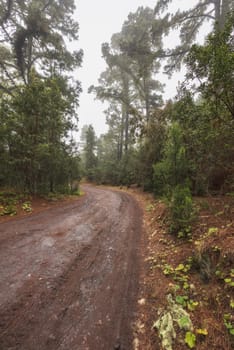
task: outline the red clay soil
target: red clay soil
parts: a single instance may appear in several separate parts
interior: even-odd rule
[[[186,296],[197,303],[197,307],[192,311],[185,307],[189,313],[193,324],[196,337],[196,350],[229,350],[234,349],[234,337],[229,332],[224,323],[224,315],[230,315],[229,323],[234,325],[234,315],[231,303],[234,299],[233,288],[224,282],[226,277],[230,280],[230,271],[233,271],[234,253],[234,198],[226,196],[194,198],[197,210],[197,218],[192,227],[192,239],[180,239],[168,233],[167,216],[167,211],[163,202],[156,200],[152,196],[141,193],[137,190],[129,190],[138,201],[144,211],[143,224],[144,251],[145,258],[142,264],[138,300],[137,320],[135,330],[135,350],[163,350],[162,343],[157,330],[152,326],[163,311],[167,309],[167,294],[172,294],[174,298],[178,295]],[[186,273],[188,280],[189,288],[181,286],[179,290],[175,291],[174,286],[181,283],[174,279],[175,275],[166,275],[164,271],[166,264],[175,268],[180,264],[186,264],[187,259],[194,258],[202,253],[209,254],[211,263],[210,279],[205,281],[202,277],[204,272],[192,265],[191,269]],[[185,331],[176,328],[176,338],[173,342],[173,350],[188,350],[189,346],[185,342]],[[207,330],[207,335],[198,334],[199,329]],[[221,277],[216,275],[216,269],[221,271]]]
[[[0,224],[0,350],[100,350],[123,349],[128,350],[132,348],[132,324],[137,299],[139,277],[142,212],[134,199],[126,193],[84,185],[86,195],[80,199],[36,213],[26,217],[16,218]]]

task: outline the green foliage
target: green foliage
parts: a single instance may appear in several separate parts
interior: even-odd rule
[[[30,213],[28,212],[32,212],[32,209],[31,202],[27,201],[28,202],[24,202],[22,205],[22,209],[27,212]]]
[[[185,342],[189,347],[191,349],[195,347],[196,341],[196,335],[193,333],[188,331],[187,333],[186,331]]]
[[[233,157],[234,146],[233,135],[234,98],[232,86],[233,86],[233,73],[234,66],[232,36],[234,21],[232,14],[227,21],[223,31],[215,30],[208,38],[204,46],[194,45],[187,57],[187,65],[188,69],[187,78],[192,84],[195,80],[201,82],[195,87],[190,86],[190,92],[186,89],[182,90],[182,99],[177,103],[173,112],[173,117],[183,123],[188,153],[189,158],[193,160],[193,170],[192,174],[193,191],[200,195],[208,192],[209,190],[226,192],[231,191],[234,182],[233,175],[234,162]],[[196,103],[191,97],[192,92],[198,96]]]
[[[154,170],[152,164],[159,162],[162,158],[163,149],[165,140],[166,129],[165,124],[165,118],[164,114],[160,110],[156,110],[152,119],[144,129],[144,133],[138,149],[136,169],[137,169],[137,181],[142,187],[146,191],[154,192]],[[161,183],[156,187],[159,189],[163,188],[162,187]]]
[[[85,126],[84,139],[84,146],[83,155],[84,167],[85,175],[89,181],[95,181],[96,173],[97,162],[97,158],[95,154],[97,140],[96,142],[96,137],[94,129],[92,125],[87,125],[89,126]]]
[[[0,27],[0,70],[1,74],[0,93],[0,161],[1,165],[0,186],[8,186],[24,192],[39,193],[45,193],[49,191],[65,190],[73,179],[79,177],[79,161],[73,141],[70,137],[71,131],[76,129],[76,110],[79,94],[81,90],[79,82],[71,79],[68,74],[82,63],[82,51],[72,52],[67,49],[64,39],[68,38],[73,40],[78,38],[78,25],[72,18],[75,7],[73,0],[46,2],[42,0],[31,0],[26,2],[16,2],[8,1],[7,11],[5,1],[0,1],[1,16]],[[14,39],[9,41],[9,37]]]
[[[228,287],[233,288],[234,286],[234,269],[231,269],[229,273],[225,275],[227,276],[224,279],[225,285]]]
[[[18,201],[18,197],[16,193],[14,192],[9,191],[5,191],[0,193],[0,215],[3,216],[7,215],[12,216],[13,216],[17,214],[17,208],[16,206]]]
[[[184,187],[180,185],[175,187],[172,193],[171,200],[169,205],[170,217],[170,230],[172,233],[179,234],[186,237],[191,231],[190,227],[191,223],[194,218],[194,210],[191,193],[188,187]]]
[[[178,123],[173,123],[169,130],[168,138],[165,145],[164,150],[164,158],[161,162],[154,164],[154,189],[156,194],[165,194],[169,199],[172,191],[177,185],[185,184],[188,177],[188,162],[186,159],[186,153],[185,148],[183,142],[183,137],[181,128]]]
[[[66,140],[67,131],[74,127],[72,121],[75,103],[77,99],[76,95],[72,96],[66,81],[61,78],[51,78],[43,81],[34,75],[30,85],[20,87],[15,93],[14,97],[7,101],[2,100],[2,109],[0,108],[0,119],[3,123],[5,127],[3,142],[3,151],[0,156],[3,170],[2,177],[2,184],[17,188],[22,191],[26,190],[32,193],[38,193],[52,191],[62,187],[67,187],[68,182],[79,176],[79,158],[74,154],[73,145]]]
[[[166,310],[162,313],[157,321],[153,324],[153,328],[157,328],[160,336],[162,340],[162,347],[167,350],[172,350],[173,341],[176,337],[176,331],[175,333],[174,322],[178,325],[180,329],[188,332],[192,332],[193,328],[192,322],[189,315],[183,308],[183,307],[175,302],[170,294],[167,297],[168,305]]]
[[[17,209],[15,205],[14,204],[11,204],[7,205],[1,208],[1,205],[0,208],[0,215],[3,216],[7,215],[12,216],[16,215],[17,213]]]
[[[111,44],[104,43],[101,49],[108,68],[100,76],[99,85],[90,89],[102,101],[108,101],[109,107],[106,111],[106,117],[109,128],[108,132],[100,138],[97,154],[97,165],[91,177],[95,177],[98,183],[127,184],[135,183],[142,186],[145,190],[154,191],[155,195],[166,196],[169,202],[177,186],[189,187],[193,194],[204,195],[211,191],[232,192],[234,184],[233,171],[234,167],[233,114],[233,47],[232,43],[233,15],[228,19],[227,10],[232,8],[230,0],[225,0],[222,5],[210,2],[201,5],[198,1],[191,9],[170,16],[167,12],[164,18],[155,19],[152,10],[140,7],[135,13],[131,13],[125,22],[120,33],[113,34]],[[217,21],[213,31],[203,46],[194,45],[186,59],[188,72],[186,84],[179,87],[176,102],[169,101],[162,109],[159,94],[162,85],[153,78],[160,66],[160,57],[170,57],[170,52],[162,49],[162,34],[168,33],[169,27],[181,29],[181,47],[171,51],[171,59],[178,64],[180,55],[184,58],[202,21],[206,18],[204,14],[208,6],[214,11]],[[155,12],[165,11],[170,1],[158,1]],[[183,195],[186,202],[185,207],[192,207],[187,195]],[[194,79],[198,79],[202,84],[192,85]],[[185,226],[179,235],[187,235]],[[189,229],[189,216],[186,212],[188,224]],[[182,221],[179,225],[186,226]]]
[[[230,313],[226,314],[224,316],[224,324],[226,328],[231,336],[234,336],[234,326],[231,315]]]
[[[176,302],[184,307],[187,305],[188,297],[189,296],[183,296],[180,295],[176,296]]]
[[[230,114],[234,118],[233,88],[234,81],[232,73],[234,69],[233,39],[234,17],[234,13],[228,17],[225,27],[222,31],[217,30],[209,36],[205,46],[194,45],[191,50],[187,58],[187,64],[189,69],[188,76],[191,79],[197,78],[202,82],[197,89],[199,90],[213,108],[214,115],[221,112]]]
[[[7,1],[8,5],[6,5],[6,1],[0,0],[0,39],[1,43],[0,50],[1,75],[3,82],[1,89],[10,94],[12,88],[15,88],[22,81],[26,84],[30,83],[30,74],[35,68],[40,69],[40,76],[47,77],[52,74],[61,74],[62,71],[68,72],[81,65],[82,51],[78,51],[72,52],[67,49],[64,39],[75,40],[78,38],[78,23],[74,21],[73,16],[75,8],[73,0],[66,0],[62,2],[57,0],[48,2],[44,0],[16,1]],[[15,39],[9,41],[9,38]]]

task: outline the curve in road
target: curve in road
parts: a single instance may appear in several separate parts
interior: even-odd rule
[[[142,213],[135,200],[127,193],[87,185],[83,187],[87,195],[77,201],[21,219],[17,219],[0,224],[0,350],[100,350],[123,349],[128,350],[132,348],[132,331],[131,326],[134,315],[139,277],[139,250],[142,221]]]

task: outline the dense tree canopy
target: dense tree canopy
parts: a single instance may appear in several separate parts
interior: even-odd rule
[[[14,87],[18,82],[22,81],[25,83],[30,83],[30,73],[33,67],[36,67],[39,74],[45,76],[57,73],[68,71],[80,65],[82,56],[82,51],[71,52],[67,50],[64,40],[65,36],[72,41],[78,38],[78,25],[72,18],[74,7],[74,0],[58,1],[34,0],[22,1],[1,0],[0,5],[0,64],[2,76],[2,88],[9,89]]]
[[[58,1],[34,0],[28,1],[0,1],[0,70],[1,74],[0,89],[0,158],[1,166],[0,185],[13,187],[33,193],[53,191],[67,189],[73,178],[79,177],[79,160],[75,152],[74,144],[69,133],[76,128],[77,119],[76,110],[81,89],[79,82],[69,78],[68,73],[80,65],[82,57],[82,51],[71,52],[66,48],[65,39],[74,40],[78,38],[78,24],[73,20],[74,0]]]

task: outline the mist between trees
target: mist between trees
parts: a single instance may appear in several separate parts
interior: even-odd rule
[[[84,149],[80,156],[71,134],[78,127],[77,109],[81,87],[79,81],[69,76],[82,63],[82,49],[72,52],[67,49],[64,39],[78,40],[78,24],[73,17],[75,8],[73,0],[57,1],[36,0],[26,1],[7,1],[0,1],[0,168],[0,186],[35,193],[54,191],[69,191],[73,180],[78,180],[84,175],[91,181],[104,184],[125,185],[137,184],[147,190],[172,198],[174,191],[188,190],[194,194],[205,194],[209,192],[233,192],[234,148],[233,126],[234,112],[234,84],[233,29],[234,25],[233,0],[200,1],[191,9],[170,14],[170,0],[156,1],[154,9],[141,7],[134,13],[130,13],[119,33],[112,34],[111,43],[103,43],[102,52],[107,68],[100,76],[98,86],[91,86],[89,90],[96,98],[108,102],[109,106],[105,112],[108,129],[107,133],[97,138],[92,126],[87,126],[83,133]],[[186,65],[187,73],[184,82],[178,88],[178,94],[175,99],[165,102],[162,97],[163,85],[156,77],[162,66],[166,73],[173,75],[174,70],[179,70],[182,64]],[[173,49],[165,48],[164,37],[176,28],[180,33],[180,44]],[[203,46],[196,44],[196,37],[204,21],[210,21],[212,28]]]
[[[197,195],[212,193],[224,193],[233,191],[234,157],[234,87],[234,42],[233,35],[234,21],[232,1],[198,1],[194,7],[186,11],[178,11],[173,14],[169,13],[171,1],[158,1],[154,9],[140,7],[135,13],[131,13],[123,24],[121,32],[113,34],[110,43],[103,43],[102,52],[106,65],[105,71],[101,73],[97,86],[91,86],[89,90],[98,99],[108,102],[109,106],[105,112],[108,129],[107,133],[97,138],[91,125],[86,127],[85,144],[83,155],[85,172],[89,180],[104,184],[125,185],[137,184],[145,189],[171,198],[175,189],[179,186]],[[165,102],[162,97],[163,85],[157,79],[157,75],[162,67],[166,73],[172,75],[175,70],[179,70],[182,64],[186,66],[186,76],[178,88],[178,93],[175,98]],[[180,34],[180,44],[172,49],[164,47],[164,37],[176,28]],[[206,21],[210,21],[211,31],[206,37],[204,45],[196,44],[197,33],[202,33],[202,24]]]

